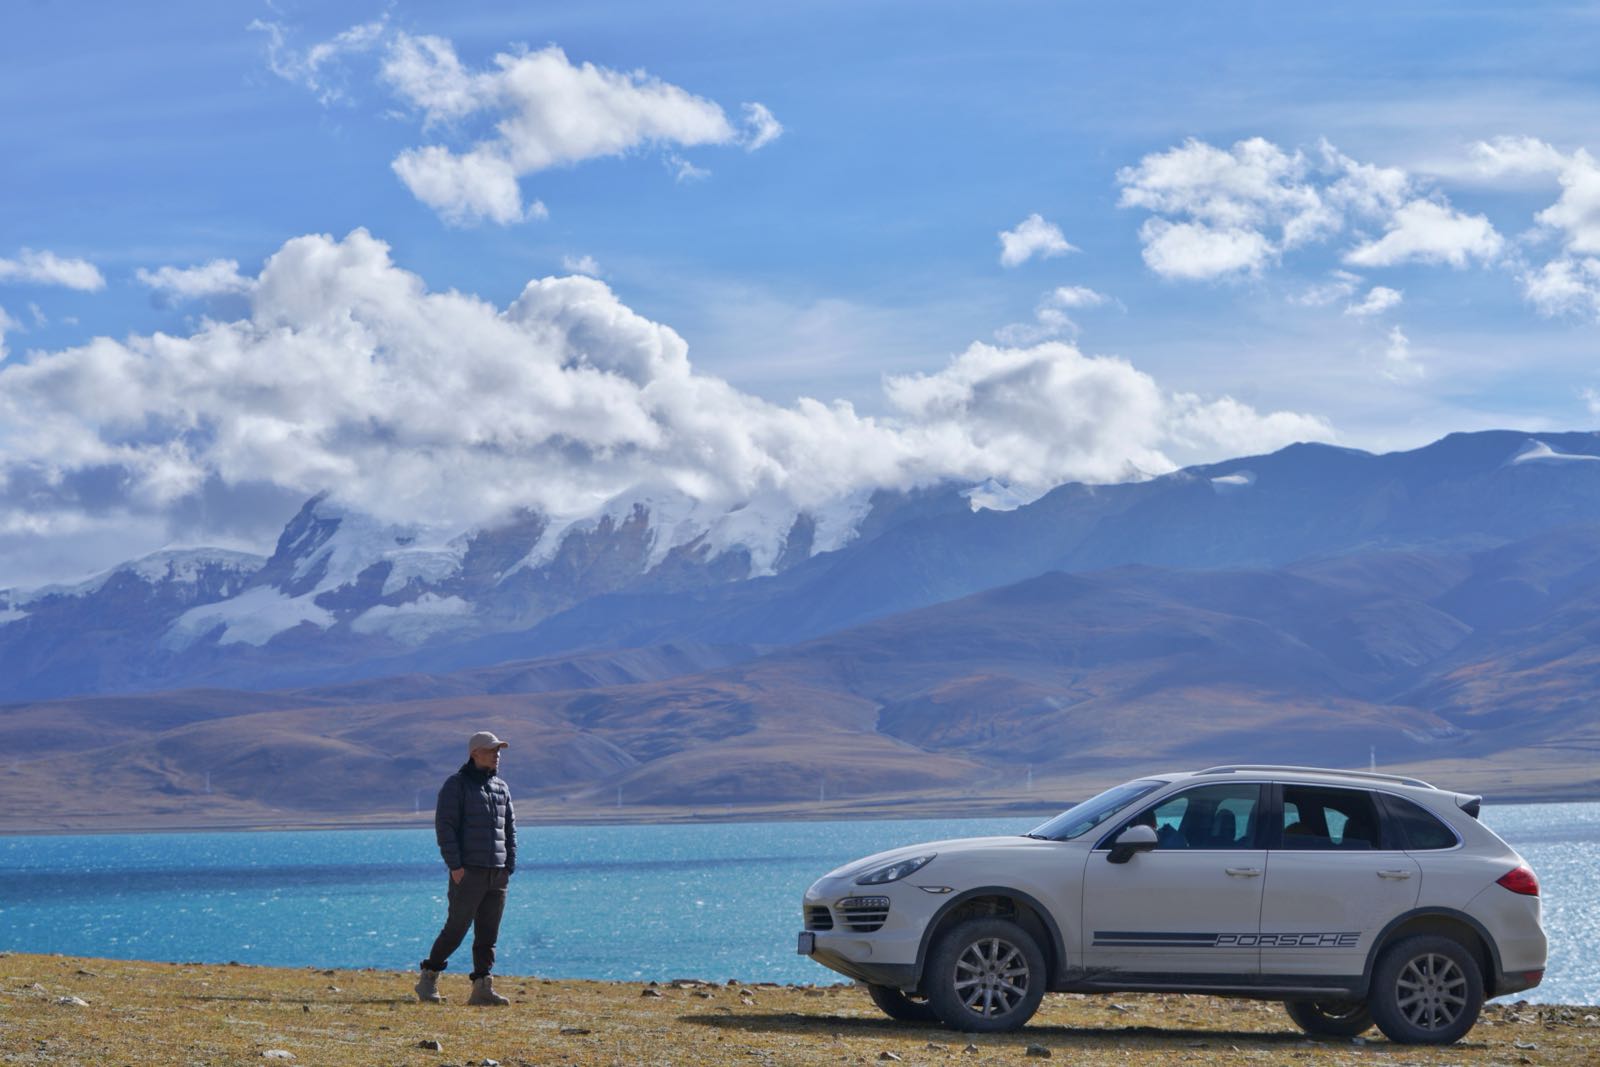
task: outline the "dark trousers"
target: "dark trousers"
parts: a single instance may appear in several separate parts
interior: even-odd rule
[[[460,882],[450,881],[448,892],[448,914],[446,922],[422,966],[435,970],[445,970],[449,957],[461,944],[470,925],[475,932],[472,949],[474,969],[470,976],[473,980],[491,973],[495,958],[495,946],[506,900],[509,875],[504,868],[467,867]]]

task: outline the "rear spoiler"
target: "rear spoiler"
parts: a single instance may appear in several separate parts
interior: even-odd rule
[[[1467,814],[1475,819],[1479,818],[1482,800],[1482,796],[1476,796],[1457,794],[1456,799],[1458,807]]]

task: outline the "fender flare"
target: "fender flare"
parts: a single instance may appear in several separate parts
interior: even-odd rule
[[[1378,955],[1387,948],[1394,930],[1413,920],[1436,917],[1452,920],[1470,928],[1479,936],[1487,950],[1492,973],[1484,976],[1487,988],[1486,996],[1493,996],[1492,989],[1500,984],[1504,973],[1498,946],[1486,927],[1479,921],[1465,912],[1441,906],[1430,906],[1411,910],[1396,917],[1380,930],[1368,952],[1363,971],[1363,983],[1369,990]]]
[[[996,896],[1008,897],[1024,904],[1040,917],[1052,941],[1056,973],[1055,977],[1067,970],[1068,966],[1063,935],[1052,913],[1032,895],[1014,888],[996,885],[979,887],[961,892],[941,906],[925,926],[919,943],[915,965],[915,975],[920,983],[933,934],[950,913],[972,899]]]

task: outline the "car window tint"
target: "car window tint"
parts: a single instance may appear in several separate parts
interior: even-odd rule
[[[1284,794],[1281,848],[1288,850],[1370,850],[1387,847],[1382,837],[1383,824],[1372,794],[1364,790],[1330,788],[1314,786],[1284,785]]]
[[[1141,812],[1125,825],[1150,825],[1157,833],[1157,850],[1194,849],[1248,849],[1253,847],[1260,802],[1260,786],[1252,784],[1222,784],[1190,789],[1167,798]]]
[[[1384,798],[1390,816],[1399,826],[1405,838],[1405,847],[1412,851],[1445,849],[1454,847],[1459,842],[1454,832],[1443,822],[1425,809],[1406,799],[1390,795]]]

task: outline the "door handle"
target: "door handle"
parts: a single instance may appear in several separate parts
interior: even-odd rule
[[[1259,868],[1243,867],[1229,867],[1224,870],[1229,876],[1242,877],[1255,877],[1260,876],[1262,872]]]
[[[1381,878],[1399,880],[1409,879],[1411,876],[1411,871],[1400,869],[1386,869],[1377,871],[1377,875]]]

